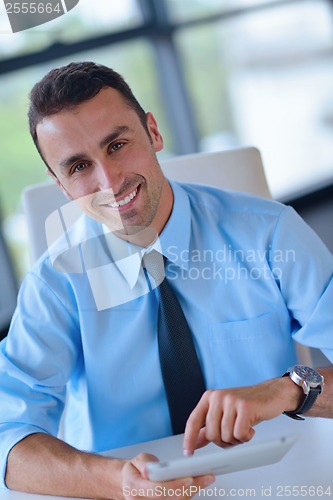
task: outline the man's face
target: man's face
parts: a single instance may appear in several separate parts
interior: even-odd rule
[[[37,134],[42,153],[46,161],[55,174],[57,183],[70,199],[74,199],[88,216],[105,224],[112,230],[125,234],[135,233],[139,228],[151,226],[159,233],[163,228],[171,212],[173,201],[172,191],[161,170],[155,154],[163,148],[163,141],[152,113],[147,113],[147,126],[151,136],[151,141],[136,112],[128,106],[121,94],[116,90],[110,87],[101,90],[95,97],[69,110],[65,110],[45,118],[37,127]]]

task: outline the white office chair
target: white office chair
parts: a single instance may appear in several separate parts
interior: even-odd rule
[[[265,175],[260,153],[256,148],[252,147],[213,153],[199,153],[177,157],[161,162],[162,169],[167,177],[172,180],[217,186],[221,188],[230,189],[264,197],[271,198]],[[53,181],[42,184],[27,187],[22,194],[22,201],[28,228],[31,256],[33,263],[47,248],[45,232],[45,221],[48,215],[68,202],[65,196]],[[308,347],[297,344],[298,355],[302,363],[312,367],[311,353]]]

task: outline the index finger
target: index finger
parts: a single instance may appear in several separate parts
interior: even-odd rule
[[[206,417],[209,407],[209,403],[207,398],[203,397],[195,408],[190,415],[187,421],[184,434],[183,445],[183,452],[184,456],[188,456],[193,455],[200,430],[204,425],[206,421]]]

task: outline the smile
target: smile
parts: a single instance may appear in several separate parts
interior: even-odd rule
[[[120,200],[109,204],[105,204],[104,206],[107,206],[113,208],[117,208],[126,205],[136,197],[138,190],[138,188],[136,188],[136,189],[124,198]]]

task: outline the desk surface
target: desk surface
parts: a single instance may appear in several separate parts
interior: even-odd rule
[[[279,499],[288,498],[333,500],[333,419],[308,418],[301,422],[293,420],[285,416],[281,416],[273,420],[262,423],[256,427],[256,433],[252,441],[262,440],[289,434],[300,434],[300,439],[279,463],[258,468],[219,476],[214,484],[202,491],[195,498],[205,497],[216,498],[230,497],[234,498]],[[140,444],[115,450],[105,453],[109,456],[128,458],[142,452],[154,453],[161,460],[179,457],[182,453],[182,436],[172,436],[172,437]],[[32,495],[14,491],[0,490],[0,500],[44,500],[58,498],[50,496]],[[196,452],[219,451],[213,444]]]

